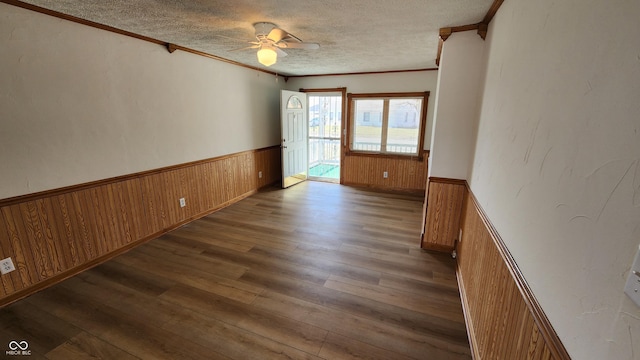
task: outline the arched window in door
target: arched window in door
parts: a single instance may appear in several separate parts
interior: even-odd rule
[[[287,104],[287,109],[303,109],[303,105],[299,98],[296,96],[291,96],[288,101]]]

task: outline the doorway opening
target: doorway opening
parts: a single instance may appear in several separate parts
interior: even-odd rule
[[[309,179],[340,183],[342,151],[341,150],[343,127],[343,97],[342,92],[310,92],[308,96],[308,139]]]

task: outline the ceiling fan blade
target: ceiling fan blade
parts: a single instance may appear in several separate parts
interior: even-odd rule
[[[278,28],[273,28],[266,37],[271,40],[275,43],[276,43],[289,36],[290,34],[283,30]]]
[[[302,43],[290,42],[282,41],[279,43],[275,45],[281,48],[288,48],[301,49],[312,50],[319,49],[319,44],[315,43],[306,43],[300,42]]]
[[[288,55],[287,53],[279,48],[276,47],[274,48],[278,56],[279,57],[283,57]]]

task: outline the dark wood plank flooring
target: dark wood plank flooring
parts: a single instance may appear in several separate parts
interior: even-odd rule
[[[10,341],[27,340],[32,359],[79,359],[92,358],[115,359],[471,359],[455,275],[455,264],[450,256],[425,252],[418,248],[422,201],[420,197],[372,192],[327,183],[307,182],[286,190],[269,189],[136,248],[110,261],[0,310],[0,355],[4,356]]]

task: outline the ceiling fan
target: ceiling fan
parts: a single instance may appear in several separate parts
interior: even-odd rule
[[[248,42],[253,45],[237,50],[252,49],[259,49],[257,52],[258,61],[265,66],[270,66],[276,63],[278,56],[283,57],[288,55],[283,49],[301,49],[312,50],[320,48],[319,44],[313,43],[305,43],[299,38],[282,29],[278,28],[275,24],[267,22],[259,22],[254,24],[256,41]]]

